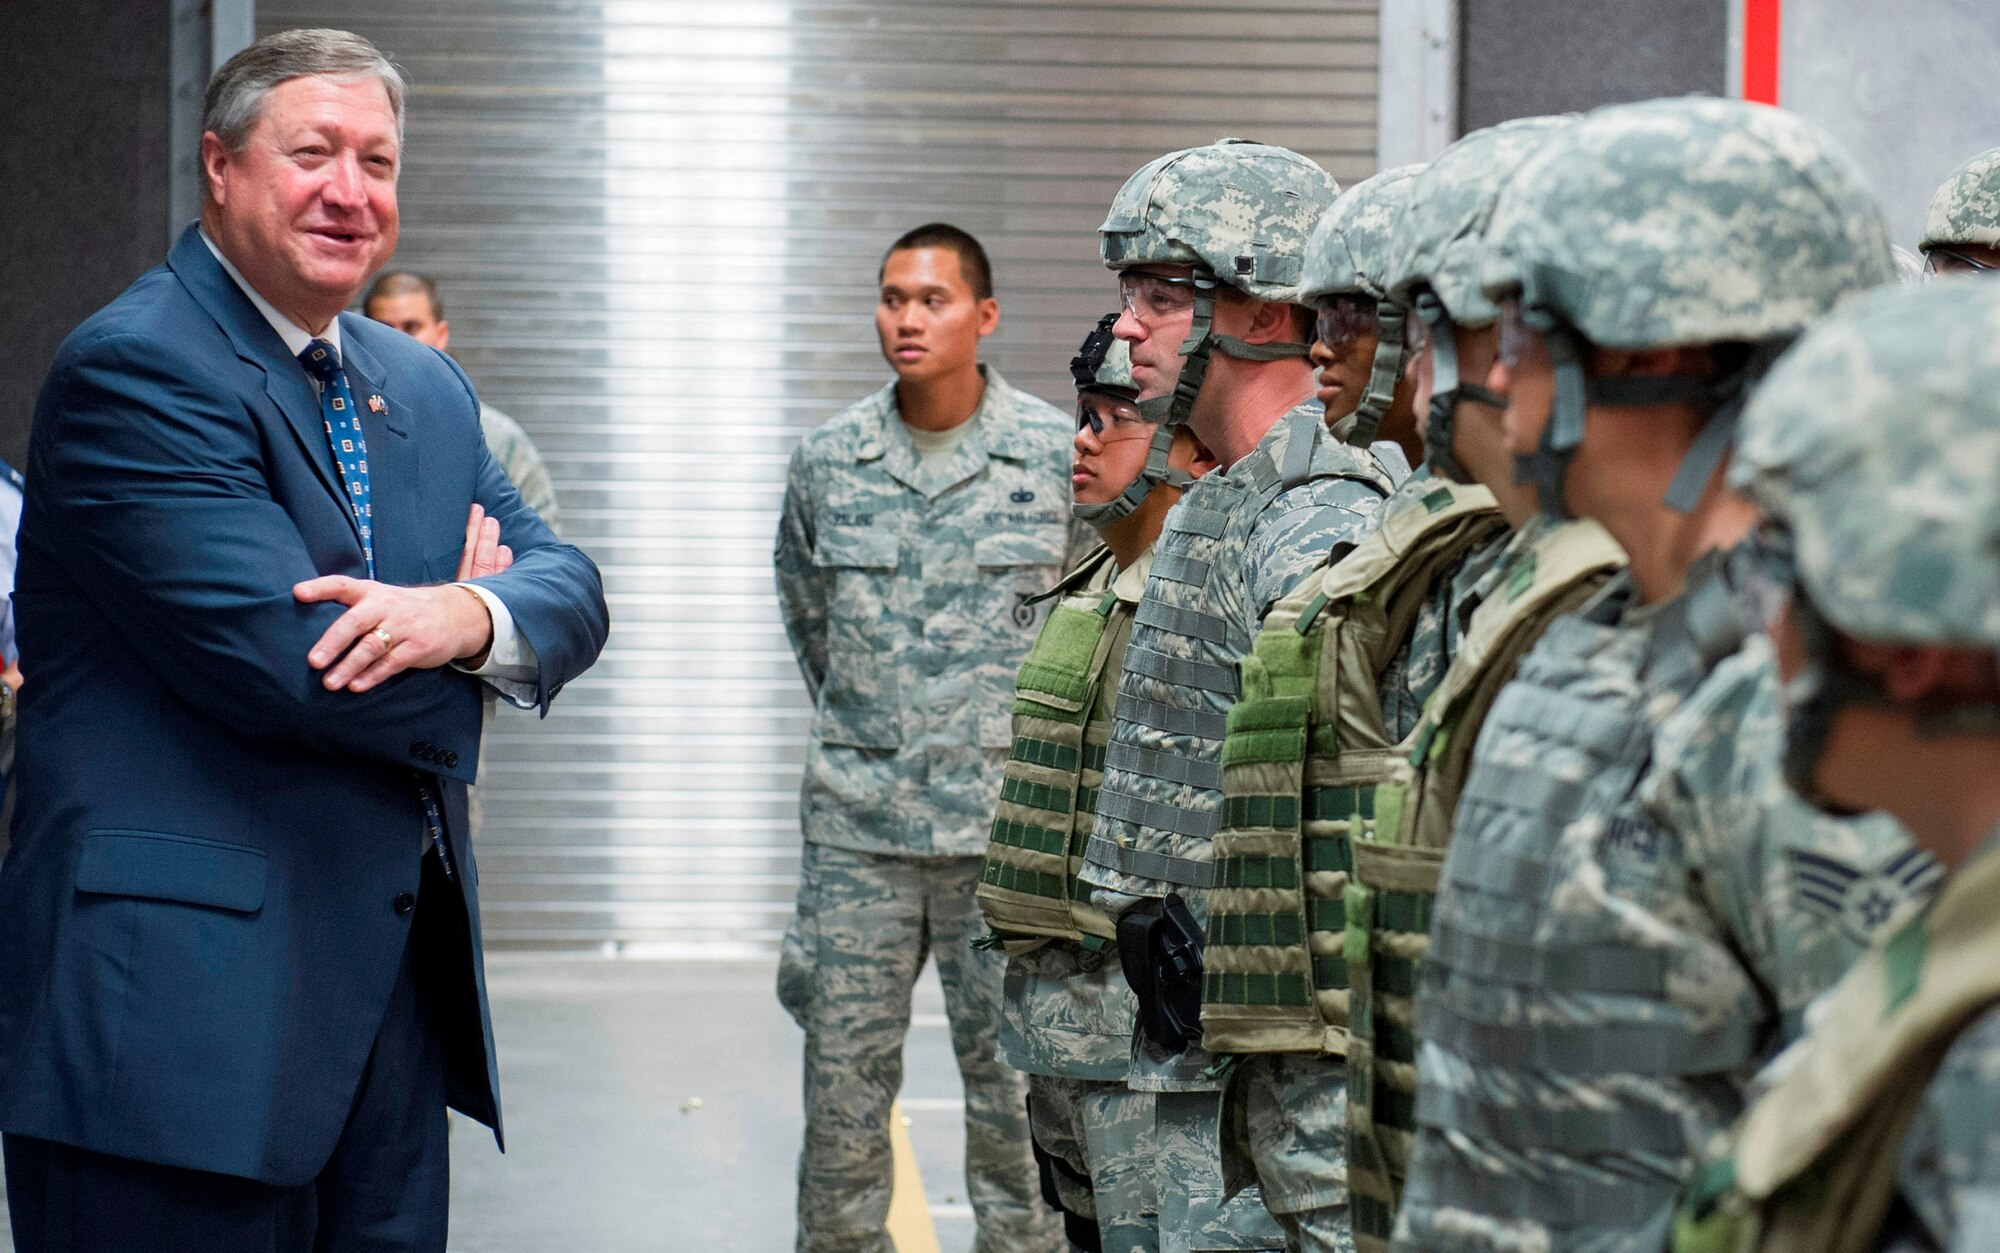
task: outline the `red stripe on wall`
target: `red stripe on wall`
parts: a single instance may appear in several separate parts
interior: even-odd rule
[[[1743,63],[1742,84],[1743,96],[1746,100],[1776,105],[1779,99],[1780,41],[1782,0],[1744,0]]]

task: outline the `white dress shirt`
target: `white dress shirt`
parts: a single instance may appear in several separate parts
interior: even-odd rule
[[[475,583],[461,582],[453,585],[468,589],[486,606],[491,619],[492,641],[484,662],[478,667],[453,666],[463,672],[476,675],[510,703],[524,709],[534,709],[540,663],[531,644],[521,636],[507,607],[497,594]],[[214,257],[280,337],[294,357],[300,356],[316,337],[333,345],[337,358],[343,354],[341,330],[338,316],[331,320],[322,335],[314,336],[273,306],[245,278],[203,231],[200,236]],[[321,387],[317,379],[309,377],[316,391]]]

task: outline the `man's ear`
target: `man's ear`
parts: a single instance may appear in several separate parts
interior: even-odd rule
[[[1170,450],[1170,464],[1180,462],[1190,477],[1199,478],[1217,467],[1219,462],[1212,452],[1206,448],[1186,425],[1175,429],[1173,446]]]
[[[1293,305],[1271,301],[1249,301],[1251,319],[1244,333],[1240,336],[1245,342],[1258,345],[1276,342],[1290,342],[1295,336]]]
[[[437,324],[437,330],[439,341],[437,347],[440,352],[449,352],[450,329],[448,320],[441,320]]]
[[[999,323],[999,306],[996,297],[986,297],[978,301],[978,335],[983,338],[990,335],[996,330]]]
[[[1946,696],[1961,698],[1969,694],[1986,693],[1989,699],[1993,688],[1993,657],[1984,651],[1926,646],[1898,645],[1883,647],[1886,663],[1882,679],[1884,689],[1891,698],[1900,702],[1913,702],[1931,697]]]
[[[200,156],[208,198],[220,206],[226,201],[226,179],[229,153],[225,144],[213,131],[203,132],[200,143]]]

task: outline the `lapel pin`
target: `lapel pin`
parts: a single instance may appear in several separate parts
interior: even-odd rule
[[[386,405],[382,397],[378,394],[369,396],[368,404],[370,411],[379,414],[386,414]]]

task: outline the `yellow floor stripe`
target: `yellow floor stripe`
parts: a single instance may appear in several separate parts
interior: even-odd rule
[[[893,1191],[887,1226],[898,1253],[939,1253],[939,1247],[919,1170],[912,1149],[900,1104],[895,1102],[892,1106],[890,1120],[894,1167]]]

